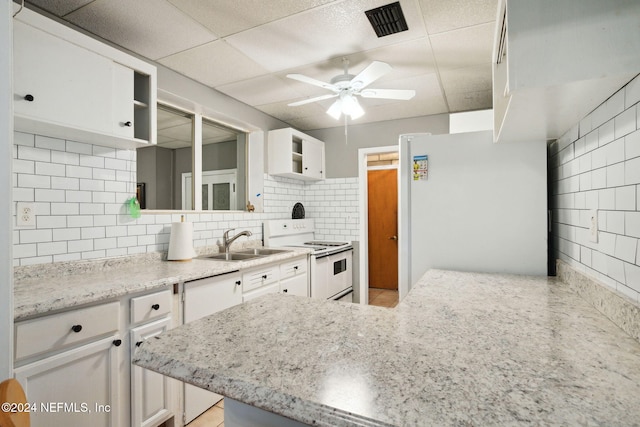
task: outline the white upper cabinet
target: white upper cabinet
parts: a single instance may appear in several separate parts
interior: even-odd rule
[[[291,128],[285,128],[271,131],[268,133],[268,173],[272,175],[283,176],[302,180],[315,181],[325,179],[325,155],[324,142]]]
[[[156,67],[28,10],[24,10],[14,19],[14,113],[15,129],[49,136],[123,148],[132,148],[155,143],[156,101]]]
[[[640,27],[637,20],[640,15],[640,2],[627,0],[499,0],[493,58],[494,140],[498,142],[546,140],[557,139],[636,75],[640,69]]]

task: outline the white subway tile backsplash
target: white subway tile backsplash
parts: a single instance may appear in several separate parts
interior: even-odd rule
[[[106,147],[95,145],[92,148],[93,155],[108,158],[116,158],[116,151],[118,151],[114,148]]]
[[[89,215],[85,215],[81,214],[82,215],[72,216],[68,216],[67,218],[68,224],[69,226],[78,227],[92,227],[93,225],[93,216]]]
[[[61,254],[67,253],[67,243],[66,241],[60,242],[38,243],[37,248],[38,256]]]
[[[51,189],[35,189],[35,193],[34,200],[41,202],[65,202],[65,190]]]
[[[59,163],[69,165],[79,165],[79,155],[76,153],[71,153],[55,151],[50,152],[51,161],[54,163]]]
[[[20,132],[14,132],[14,145],[33,147],[35,146],[35,135],[33,134],[24,133]]]
[[[627,262],[635,263],[636,255],[636,250],[638,242],[637,238],[628,237],[619,235],[616,238],[615,250],[614,255],[615,257]]]
[[[51,179],[51,187],[61,190],[80,190],[80,183],[79,179],[75,178],[53,177]]]
[[[22,174],[17,174],[17,186],[24,188],[51,188],[51,178],[47,176],[36,175]]]
[[[640,102],[640,79],[636,78],[630,82],[625,88],[625,107],[627,109]]]
[[[92,155],[92,146],[89,144],[72,141],[66,140],[66,151],[70,153],[74,153],[88,155]]]
[[[636,107],[634,106],[619,114],[615,119],[615,138],[619,138],[623,137],[637,129],[636,118]]]
[[[101,215],[105,214],[104,205],[100,204],[88,203],[79,203],[79,211],[80,215]]]
[[[51,150],[61,151],[65,151],[65,141],[61,139],[53,138],[40,135],[35,135],[35,147]]]
[[[53,229],[53,241],[58,241],[79,240],[81,237],[81,232],[80,228],[62,228],[58,229]]]
[[[608,144],[614,140],[615,136],[615,122],[613,119],[608,121],[598,128],[598,143],[600,147]]]
[[[69,177],[81,178],[85,178],[89,179],[93,178],[93,169],[89,167],[81,166],[67,165],[66,170],[66,175]]]
[[[92,192],[86,191],[81,191],[65,190],[65,201],[70,202],[74,202],[87,203],[92,202]]]
[[[45,229],[66,228],[67,226],[67,216],[54,216],[48,215],[50,216],[37,215],[36,220],[38,229]]]
[[[612,187],[616,187],[621,186],[625,184],[625,165],[623,161],[622,163],[618,163],[607,167],[606,172],[607,178],[606,176],[607,187],[611,188]]]
[[[84,252],[93,251],[93,239],[89,239],[87,240],[74,240],[68,241],[68,250],[70,253],[75,252]]]
[[[49,150],[42,149],[29,146],[17,146],[17,158],[19,159],[37,161],[46,162],[50,162],[52,157],[52,152]]]
[[[625,212],[625,234],[628,236],[636,237],[640,238],[640,212]]]
[[[45,162],[35,162],[35,173],[39,175],[57,176],[64,177],[66,173],[65,165]],[[16,162],[12,163],[15,167]]]
[[[615,209],[615,188],[607,188],[598,191],[598,209],[613,210]]]
[[[625,159],[628,160],[636,157],[640,157],[640,130],[636,130],[636,131],[626,135],[624,139],[625,143]]]
[[[52,242],[52,230],[48,229],[39,230],[35,229],[30,230],[19,230],[19,239],[21,244],[30,243]]]
[[[116,179],[116,172],[117,171],[108,169],[94,168],[92,171],[92,178],[98,180],[111,181],[115,181]]]
[[[640,157],[625,161],[625,184],[629,185],[632,184],[640,184]]]
[[[105,227],[86,227],[81,229],[81,238],[84,239],[94,239],[105,238]]]
[[[636,186],[626,186],[622,187],[615,188],[615,209],[619,211],[632,210],[636,210]]]
[[[105,168],[105,158],[97,156],[89,155],[82,155],[79,159],[80,166],[95,168]]]

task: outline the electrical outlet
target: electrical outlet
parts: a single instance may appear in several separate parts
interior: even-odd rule
[[[31,227],[36,225],[35,203],[19,202],[17,204],[16,218],[17,216],[17,226]]]
[[[598,241],[598,211],[596,210],[591,210],[589,214],[589,241],[597,243]]]

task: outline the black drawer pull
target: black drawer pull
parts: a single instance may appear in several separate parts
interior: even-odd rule
[[[242,285],[241,284],[241,281],[239,280],[234,283],[238,286]]]
[[[139,347],[143,342],[144,341],[139,341],[135,343],[136,347]]]
[[[82,325],[78,325],[80,324],[76,325],[73,325],[71,329],[73,332],[78,333],[82,330]]]
[[[24,99],[29,102],[35,101],[34,100],[34,99],[33,95],[29,94],[28,94],[24,96]]]
[[[154,310],[159,310],[160,306],[159,304],[154,304],[150,307]]]
[[[267,279],[268,276],[266,274],[262,276],[262,279]]]
[[[288,290],[286,289],[283,290],[284,293],[288,293]]]
[[[118,347],[122,344],[122,340],[121,339],[117,339],[113,341],[113,345],[117,347]]]
[[[293,267],[294,270],[298,270],[299,266],[298,267],[297,265]]]
[[[132,122],[131,121],[127,121],[123,123],[123,126],[127,127],[131,127],[132,126]]]

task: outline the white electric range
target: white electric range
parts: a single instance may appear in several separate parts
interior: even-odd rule
[[[286,220],[273,220],[265,221],[263,225],[264,246],[273,247],[304,247],[312,249],[310,260],[310,293],[312,298],[328,299],[352,302],[353,292],[352,263],[353,247],[350,241],[332,241],[316,240],[316,235],[314,219],[288,219]]]

